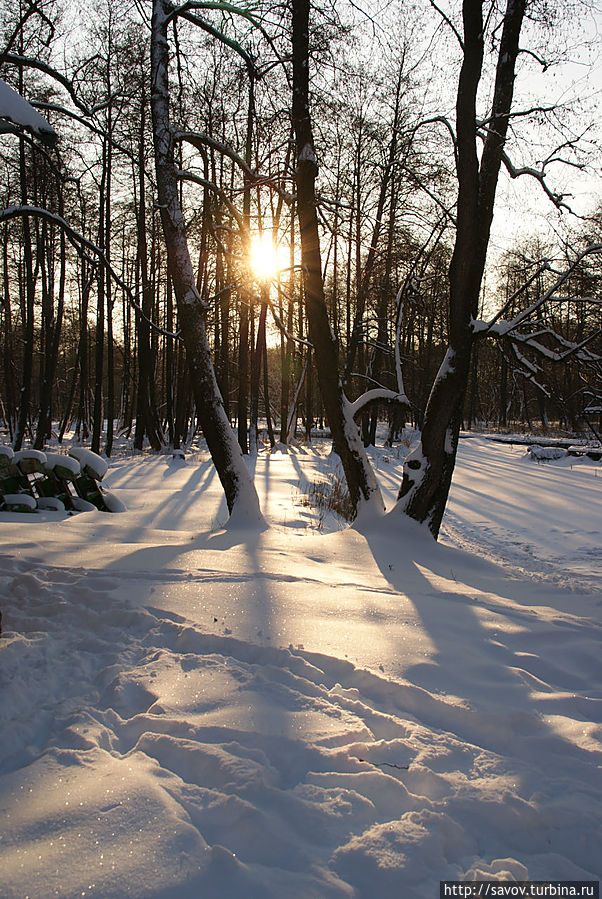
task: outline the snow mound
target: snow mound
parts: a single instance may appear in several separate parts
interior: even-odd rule
[[[528,453],[532,459],[539,461],[558,460],[567,456],[567,450],[561,447],[557,447],[534,445],[528,446]]]
[[[46,471],[55,471],[65,477],[71,479],[79,475],[81,470],[80,465],[76,458],[58,453],[46,453],[46,460],[45,467]]]
[[[99,481],[103,479],[108,469],[108,465],[107,461],[94,452],[82,447],[71,447],[69,451],[69,455],[78,461],[83,471]]]
[[[19,511],[26,512],[35,511],[36,507],[36,501],[32,496],[23,493],[15,494],[7,494],[3,494],[3,506],[9,511]]]
[[[37,497],[37,507],[42,510],[52,511],[65,512],[65,507],[63,502],[59,499],[55,497]]]
[[[25,474],[43,472],[46,461],[46,455],[41,451],[33,449],[22,449],[15,453],[13,457],[13,463]]]

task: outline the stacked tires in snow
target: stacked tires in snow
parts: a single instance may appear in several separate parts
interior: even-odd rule
[[[79,447],[70,448],[69,454],[46,453],[33,449],[25,449],[14,453],[10,446],[0,446],[0,510],[16,512],[34,512],[42,510],[78,512],[98,510],[108,512],[125,512],[125,507],[119,499],[100,485],[108,467],[106,461],[92,451]]]

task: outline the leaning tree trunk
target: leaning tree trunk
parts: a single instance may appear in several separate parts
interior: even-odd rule
[[[324,292],[316,205],[315,184],[317,168],[309,103],[309,20],[310,0],[295,0],[292,4],[293,56],[293,90],[292,119],[295,133],[297,156],[296,186],[305,298],[310,340],[313,345],[321,394],[335,450],[341,459],[351,499],[356,509],[361,502],[373,502],[381,512],[384,508],[381,492],[369,463],[340,381],[336,341],[329,322]]]
[[[205,309],[196,286],[186,235],[184,219],[179,199],[177,173],[174,163],[172,130],[169,117],[168,48],[167,34],[170,5],[164,0],[154,0],[153,6],[151,44],[151,100],[157,188],[163,230],[167,247],[169,268],[177,303],[179,324],[186,351],[187,361],[197,414],[224,491],[230,514],[237,512],[256,520],[261,518],[257,493],[243,459],[242,452],[230,426],[216,380],[207,337]]]
[[[449,492],[455,462],[465,396],[468,383],[473,339],[472,321],[477,318],[479,297],[488,247],[498,177],[512,104],[516,61],[519,50],[519,38],[527,0],[508,0],[499,49],[492,109],[480,163],[477,152],[476,99],[482,72],[484,43],[482,10],[483,0],[463,0],[464,57],[459,79],[456,108],[458,194],[456,237],[449,273],[450,300],[450,329],[448,350],[434,382],[426,408],[420,444],[406,459],[397,507],[416,520],[427,524],[434,536],[438,535]]]

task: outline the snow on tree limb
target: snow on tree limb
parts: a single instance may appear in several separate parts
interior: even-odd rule
[[[65,89],[75,104],[85,116],[91,116],[96,110],[90,109],[80,100],[71,81],[51,66],[41,60],[17,54],[10,54],[6,54],[5,61],[22,68],[34,68],[48,75]]]
[[[28,130],[46,146],[53,147],[58,139],[58,135],[48,122],[22,97],[10,86],[0,79],[0,119],[7,120],[14,125],[20,126]],[[11,127],[7,127],[0,121],[0,132],[13,131]]]
[[[239,167],[247,179],[255,186],[267,185],[290,206],[296,198],[288,192],[279,187],[270,176],[262,175],[252,170],[238,153],[229,146],[202,132],[177,132],[174,136],[174,142],[184,141],[195,147],[201,152],[208,147],[229,158]]]
[[[349,404],[351,413],[354,419],[367,406],[371,403],[384,400],[394,402],[407,408],[411,405],[406,395],[384,387],[376,387],[367,391]]]
[[[527,307],[519,312],[512,320],[506,322],[501,320],[504,313],[512,304],[513,300],[523,292],[542,272],[550,270],[549,260],[545,260],[536,270],[534,274],[512,295],[503,308],[488,322],[480,322],[473,320],[472,328],[475,335],[503,337],[515,332],[518,327],[532,318],[533,314],[548,301],[567,302],[577,299],[573,297],[560,298],[556,293],[567,281],[586,257],[596,254],[602,254],[602,243],[594,243],[579,253],[573,262],[540,297]]]

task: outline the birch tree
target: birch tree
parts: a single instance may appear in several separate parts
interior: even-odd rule
[[[174,131],[170,118],[168,26],[171,20],[172,6],[163,0],[154,0],[151,28],[151,102],[157,190],[162,224],[167,250],[169,270],[177,303],[181,333],[186,348],[187,362],[198,415],[208,447],[224,490],[230,514],[259,520],[261,516],[256,490],[244,462],[241,449],[232,431],[218,386],[212,361],[206,326],[206,308],[197,288],[188,245],[184,217],[179,198],[177,169],[174,160]]]

